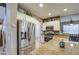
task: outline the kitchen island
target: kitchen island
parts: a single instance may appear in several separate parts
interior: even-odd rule
[[[44,44],[38,49],[31,52],[32,55],[79,55],[79,42],[73,42],[69,41],[69,35],[65,35],[61,34],[63,35],[55,35],[52,40],[51,40]],[[65,48],[60,48],[59,46],[59,42],[63,39],[65,43]]]

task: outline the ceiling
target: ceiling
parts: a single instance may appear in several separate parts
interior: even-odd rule
[[[43,19],[45,18],[57,16],[63,16],[73,14],[78,14],[79,12],[79,3],[43,3],[43,7],[39,7],[39,3],[20,3],[19,6],[27,10],[28,10],[33,14]],[[66,8],[69,10],[65,12],[63,9]],[[49,16],[48,13],[49,13],[53,14]]]

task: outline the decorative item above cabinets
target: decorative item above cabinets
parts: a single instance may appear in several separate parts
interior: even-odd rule
[[[48,22],[58,20],[60,20],[60,16],[55,16],[57,17],[51,17],[43,19],[43,22]]]

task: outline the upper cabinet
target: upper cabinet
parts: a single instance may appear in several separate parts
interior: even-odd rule
[[[45,21],[43,24],[43,30],[46,30],[47,25],[48,26],[52,26],[54,31],[60,31],[60,17],[55,18],[57,17],[51,19],[50,17],[49,21]]]

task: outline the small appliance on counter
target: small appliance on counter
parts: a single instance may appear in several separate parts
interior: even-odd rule
[[[59,43],[59,47],[61,48],[65,48],[65,43],[62,39]]]
[[[54,34],[53,27],[54,26],[47,26],[45,31],[44,32],[44,38],[45,42],[47,42],[52,39]]]

